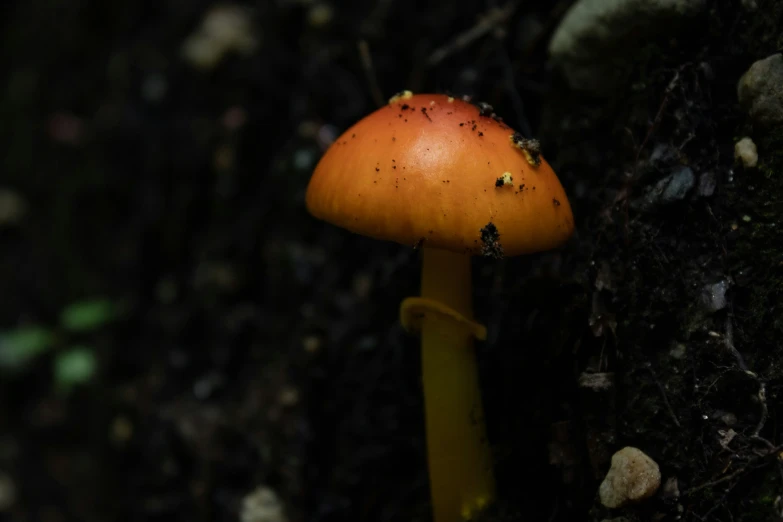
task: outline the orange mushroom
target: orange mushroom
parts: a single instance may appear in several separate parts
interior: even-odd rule
[[[473,320],[471,292],[471,255],[512,256],[555,248],[565,242],[573,233],[573,216],[567,197],[555,173],[539,153],[537,141],[524,139],[493,114],[490,106],[441,95],[414,95],[407,91],[393,97],[387,104],[352,126],[330,146],[316,167],[306,193],[307,208],[314,216],[365,236],[423,247],[421,296],[404,299],[400,311],[402,325],[409,331],[420,331],[431,497],[435,522],[453,522],[470,519],[495,497],[491,457],[486,437],[472,339],[486,339],[486,328]]]

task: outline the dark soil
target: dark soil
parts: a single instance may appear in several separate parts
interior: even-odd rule
[[[211,2],[29,0],[1,2],[0,188],[19,196],[27,208],[16,222],[0,223],[0,332],[31,324],[54,325],[68,304],[101,295],[123,305],[123,315],[94,332],[63,336],[21,371],[0,373],[0,491],[0,513],[19,521],[238,520],[244,496],[265,485],[281,497],[289,521],[425,521],[429,513],[418,345],[398,324],[399,302],[418,293],[419,251],[360,237],[309,217],[303,202],[307,180],[330,138],[375,108],[374,81],[384,97],[402,91],[467,93],[492,105],[509,125],[540,140],[542,153],[558,172],[574,209],[577,233],[560,251],[509,259],[476,258],[474,268],[475,308],[490,337],[476,347],[500,494],[486,520],[577,521],[608,520],[781,521],[781,340],[783,336],[783,130],[755,134],[736,101],[736,81],[749,65],[780,47],[782,2],[759,0],[756,12],[740,11],[732,1],[713,1],[695,30],[663,46],[651,43],[633,62],[628,81],[609,99],[571,93],[547,61],[547,41],[569,2],[524,2],[497,30],[429,65],[432,54],[471,26],[494,2],[341,2],[326,25],[313,24],[306,1],[247,2],[260,42],[254,53],[228,55],[212,71],[199,71],[181,59],[181,44],[198,25]],[[630,444],[656,460],[669,487],[638,507],[608,511],[597,501],[597,490],[614,451]],[[91,346],[99,363],[94,378],[65,395],[58,389],[51,365],[72,344]],[[678,167],[689,166],[698,179],[686,196],[666,203],[644,199],[650,188]],[[748,170],[734,164],[733,143],[748,134],[759,144],[760,167]],[[710,284],[726,285],[725,306],[710,306]],[[367,42],[374,69],[368,75],[356,43]]]

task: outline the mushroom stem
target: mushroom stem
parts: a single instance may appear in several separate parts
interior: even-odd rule
[[[434,522],[454,522],[470,519],[494,498],[494,490],[491,457],[486,437],[476,362],[473,347],[473,333],[453,318],[443,314],[433,313],[424,316],[421,325],[422,367],[430,483]],[[422,278],[422,297],[442,304],[468,319],[472,319],[471,290],[471,256],[438,249],[424,248]]]

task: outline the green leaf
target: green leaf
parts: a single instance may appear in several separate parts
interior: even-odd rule
[[[95,374],[97,367],[97,361],[93,349],[85,346],[73,346],[66,351],[59,354],[56,358],[54,364],[54,372],[56,387],[62,392],[69,392],[73,386],[89,382]]]
[[[0,368],[17,370],[22,368],[51,347],[54,342],[54,335],[49,329],[39,326],[27,326],[4,332],[0,332]]]
[[[93,300],[80,301],[67,306],[62,312],[60,318],[60,323],[63,328],[71,332],[88,332],[97,330],[115,318],[117,314],[117,308],[112,301],[104,299],[95,299]]]

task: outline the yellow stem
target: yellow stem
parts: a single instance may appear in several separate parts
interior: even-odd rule
[[[430,483],[434,522],[457,522],[471,518],[494,498],[494,489],[490,452],[486,438],[472,333],[443,314],[428,314],[423,320],[421,327],[422,363]],[[471,265],[470,256],[442,250],[425,248],[422,275],[422,297],[442,303],[467,318],[472,320],[471,289]]]

